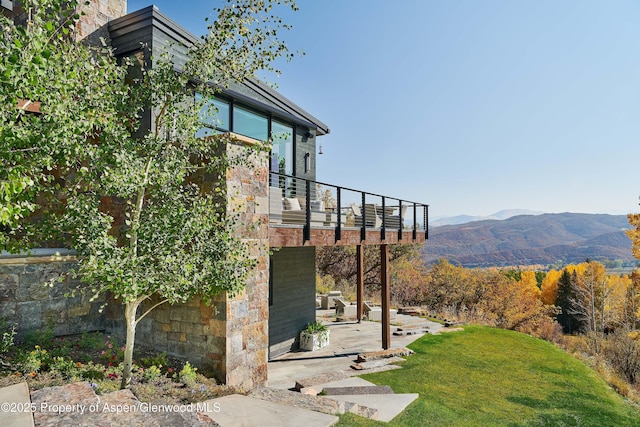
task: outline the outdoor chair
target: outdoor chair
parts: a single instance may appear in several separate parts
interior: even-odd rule
[[[306,199],[302,198],[282,198],[282,222],[286,224],[295,224],[304,225],[306,222]],[[310,224],[316,226],[323,226],[326,221],[326,215],[321,201],[310,201],[311,211]]]
[[[341,317],[355,317],[357,314],[357,306],[351,304],[347,302],[341,298],[336,298],[335,301],[336,316]]]
[[[378,306],[374,306],[371,302],[364,302],[363,306],[364,316],[367,320],[372,321],[382,321],[382,308]],[[392,322],[396,321],[397,317],[397,310],[393,309],[390,309],[390,321]]]
[[[398,229],[401,227],[400,220],[400,215],[394,215],[394,214],[398,207],[386,207],[384,216],[385,222],[385,228],[392,229]],[[405,218],[405,214],[407,209],[407,205],[403,205],[401,209],[403,221]]]
[[[365,216],[365,226],[368,228],[380,228],[382,225],[382,221],[381,217],[377,214],[376,209],[376,205],[372,204],[365,204],[364,208]],[[355,204],[355,203],[350,206],[353,212],[355,220],[354,223],[355,227],[362,227],[363,223],[363,217],[362,213],[361,206]]]

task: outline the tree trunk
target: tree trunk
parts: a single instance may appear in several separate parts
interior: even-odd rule
[[[135,332],[137,324],[136,318],[136,314],[139,302],[137,301],[127,302],[125,306],[126,336],[122,376],[121,389],[128,388],[131,382],[132,364],[135,337]]]

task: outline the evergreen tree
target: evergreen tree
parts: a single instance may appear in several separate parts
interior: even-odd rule
[[[580,325],[580,321],[573,312],[573,302],[575,299],[575,293],[573,284],[576,280],[575,273],[571,274],[567,269],[564,269],[558,283],[558,291],[556,300],[556,304],[561,310],[556,319],[563,329],[563,333],[571,333],[579,329]]]

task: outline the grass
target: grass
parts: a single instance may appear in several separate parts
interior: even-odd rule
[[[390,385],[396,393],[419,393],[420,397],[389,424],[367,420],[350,414],[342,416],[337,426],[578,426],[640,426],[640,411],[614,392],[597,373],[563,351],[544,341],[511,331],[479,326],[466,326],[462,332],[424,336],[410,346],[416,353],[408,358],[402,369],[363,376],[366,380],[383,385]]]

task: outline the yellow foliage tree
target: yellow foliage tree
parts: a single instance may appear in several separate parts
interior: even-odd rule
[[[542,302],[546,305],[554,305],[556,301],[558,292],[558,283],[562,274],[562,270],[558,271],[553,269],[547,272],[541,284],[541,298]]]
[[[521,278],[518,282],[518,284],[524,291],[528,293],[535,298],[540,299],[541,295],[541,291],[538,287],[535,272],[531,271],[525,271],[521,273]]]

